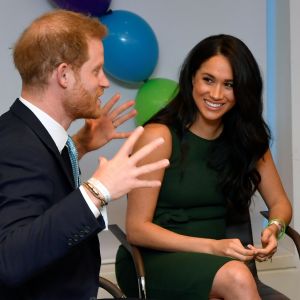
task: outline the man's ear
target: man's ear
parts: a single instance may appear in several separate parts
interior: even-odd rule
[[[62,86],[60,87],[67,88],[70,82],[71,78],[73,74],[73,71],[69,64],[63,63],[62,63],[57,67],[56,72],[56,76],[58,84]]]

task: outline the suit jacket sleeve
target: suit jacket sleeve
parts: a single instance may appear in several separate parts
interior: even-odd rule
[[[0,122],[0,246],[0,281],[7,285],[19,285],[65,256],[104,228],[104,223],[101,215],[97,220],[91,212],[78,189],[74,190],[65,174],[59,161],[40,140],[38,136],[27,127],[18,125],[3,127],[11,122]]]

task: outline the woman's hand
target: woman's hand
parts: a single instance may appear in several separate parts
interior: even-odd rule
[[[218,255],[225,256],[237,259],[241,261],[247,261],[251,260],[257,255],[257,251],[255,247],[251,245],[251,249],[250,247],[246,248],[244,247],[239,239],[223,239],[221,240],[215,240],[213,252],[214,255]]]
[[[275,253],[277,250],[277,246],[278,244],[276,236],[277,236],[277,227],[274,225],[272,225],[267,227],[262,231],[261,238],[262,248],[255,248],[257,251],[257,255],[256,253],[255,259],[260,262],[265,261],[272,258],[272,257]]]

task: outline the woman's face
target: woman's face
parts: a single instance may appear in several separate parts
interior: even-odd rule
[[[215,55],[203,63],[197,71],[193,79],[193,90],[192,92],[195,103],[199,111],[199,118],[198,119],[205,123],[220,125],[223,115],[231,109],[235,104],[235,99],[233,89],[234,82],[233,81],[233,75],[231,66],[227,58],[222,55]]]

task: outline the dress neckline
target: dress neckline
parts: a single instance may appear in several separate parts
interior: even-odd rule
[[[217,137],[213,139],[207,139],[200,136],[196,134],[189,130],[187,131],[189,135],[199,140],[201,140],[205,142],[210,143],[214,142],[220,137]]]

